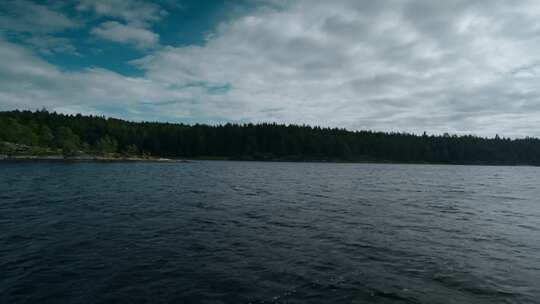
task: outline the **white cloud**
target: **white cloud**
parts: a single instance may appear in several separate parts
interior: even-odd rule
[[[509,120],[499,119],[502,113],[524,118],[540,118],[540,92],[533,83],[539,78],[517,80],[512,72],[539,60],[540,43],[536,38],[540,13],[533,1],[512,4],[505,2],[485,2],[473,4],[462,1],[433,2],[425,1],[296,1],[276,10],[265,9],[225,24],[201,47],[166,48],[134,62],[147,71],[146,78],[179,87],[191,83],[231,84],[232,89],[218,98],[222,108],[204,104],[207,96],[199,96],[206,115],[261,121],[266,120],[388,130],[451,132],[470,132],[492,135],[496,133],[511,135],[524,134]],[[531,132],[540,135],[540,128],[534,128]]]
[[[19,32],[42,33],[51,33],[73,28],[78,26],[78,24],[63,14],[49,8],[48,7],[24,0],[5,0],[0,3],[0,29]]]
[[[149,49],[159,44],[159,35],[143,28],[139,28],[129,25],[125,25],[115,21],[108,21],[101,24],[90,31],[92,34],[106,40],[122,43],[134,44],[138,49]]]
[[[143,27],[147,26],[151,23],[159,20],[168,14],[167,12],[154,3],[137,0],[80,0],[76,8],[80,11],[91,11],[100,16],[111,17],[118,18],[135,25],[138,27]]]
[[[116,21],[107,21],[102,23],[98,26],[91,30],[91,34],[106,40],[122,43],[131,44],[141,50],[147,50],[157,46],[159,43],[159,35],[151,30],[152,24],[160,20],[168,14],[165,10],[155,3],[139,0],[79,0],[78,5],[75,7],[80,11],[90,11],[101,17],[114,18],[123,21],[123,23]]]
[[[71,43],[69,39],[47,35],[42,36],[32,36],[24,40],[39,52],[46,55],[50,55],[56,53],[68,54],[73,55],[80,56],[75,46]]]
[[[536,1],[522,1],[517,4],[504,1],[366,1],[350,0],[334,1],[301,0],[293,2],[272,1],[272,7],[260,8],[250,14],[220,25],[203,46],[167,47],[158,49],[132,63],[145,71],[143,77],[127,77],[100,68],[68,73],[42,61],[20,46],[4,42],[0,44],[0,106],[4,108],[38,107],[93,113],[104,106],[124,107],[128,112],[123,118],[170,117],[190,118],[203,122],[216,122],[228,120],[271,121],[345,127],[355,129],[473,133],[483,135],[540,136],[540,90],[538,86],[540,79],[540,42],[537,38],[540,27],[540,8]],[[133,44],[140,48],[157,45],[159,37],[147,30],[148,23],[158,21],[162,13],[135,12],[131,15],[82,1],[87,5],[80,10],[93,10],[104,16],[120,18],[125,24],[115,21],[104,22],[91,32],[104,39]]]
[[[36,109],[44,106],[52,110],[61,110],[75,109],[80,110],[84,113],[95,113],[97,108],[111,106],[124,107],[128,113],[131,106],[135,109],[136,103],[166,101],[184,97],[186,93],[168,90],[160,84],[141,78],[128,77],[103,69],[91,68],[78,72],[66,72],[38,58],[30,51],[15,44],[0,40],[0,70],[0,108],[4,110],[19,108]]]
[[[68,39],[54,36],[54,34],[79,27],[80,23],[71,19],[64,14],[50,7],[23,0],[19,1],[8,1],[0,2],[0,34],[9,34],[5,36],[15,37],[26,44],[31,46],[37,51],[42,54],[49,55],[55,53],[60,53],[78,55],[77,51],[73,44]]]

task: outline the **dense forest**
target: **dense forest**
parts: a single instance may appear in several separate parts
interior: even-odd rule
[[[344,129],[314,127],[302,125],[283,125],[272,123],[250,124],[196,125],[149,122],[132,122],[105,117],[61,114],[42,111],[12,111],[0,112],[0,154],[8,155],[24,151],[39,155],[61,153],[66,156],[82,154],[147,155],[178,158],[205,158],[251,160],[332,161],[355,161],[472,164],[517,164],[540,165],[540,140],[535,138],[514,139],[504,138],[485,138],[473,136],[458,136],[445,134],[440,136],[366,131],[348,131]]]

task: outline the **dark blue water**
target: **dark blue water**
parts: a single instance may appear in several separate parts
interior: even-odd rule
[[[394,303],[540,303],[540,167],[485,167],[402,165],[231,162],[155,163],[63,163],[1,162],[0,167],[0,303]]]

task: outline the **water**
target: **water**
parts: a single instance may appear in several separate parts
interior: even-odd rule
[[[497,167],[300,163],[210,162],[186,163],[68,163],[0,162],[0,303],[7,303],[417,303],[540,303],[540,167]]]

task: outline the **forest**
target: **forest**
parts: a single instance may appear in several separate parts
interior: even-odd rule
[[[37,155],[62,154],[66,156],[85,154],[129,155],[148,155],[171,158],[292,161],[390,162],[405,163],[480,164],[513,165],[540,165],[540,140],[536,138],[486,138],[470,135],[459,136],[446,134],[438,135],[420,135],[394,132],[354,131],[338,128],[324,128],[313,126],[269,123],[225,124],[217,125],[152,122],[133,122],[100,116],[68,115],[45,110],[31,111],[0,111],[0,154],[8,155],[26,153]]]

